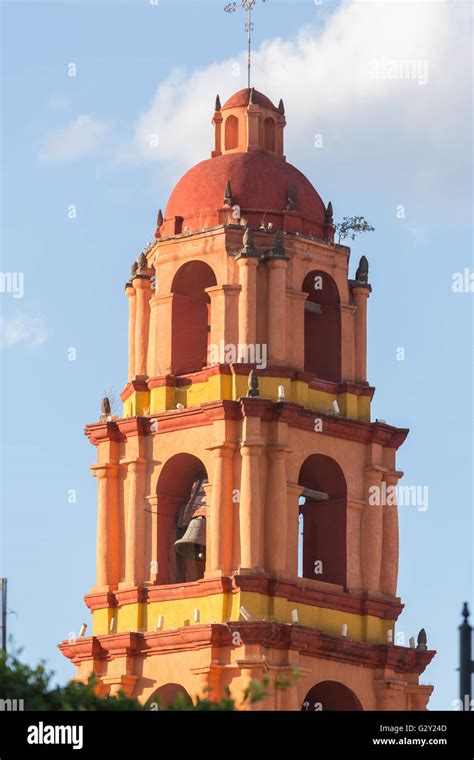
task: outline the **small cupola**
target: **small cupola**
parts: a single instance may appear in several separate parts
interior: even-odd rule
[[[282,99],[277,108],[268,97],[253,88],[247,88],[235,93],[222,107],[218,95],[216,99],[215,110],[212,122],[215,132],[215,142],[212,156],[216,157],[225,154],[239,152],[264,152],[277,156],[284,157],[284,128],[286,124],[284,105]]]

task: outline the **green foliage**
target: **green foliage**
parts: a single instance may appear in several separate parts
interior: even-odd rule
[[[338,241],[339,243],[349,237],[353,240],[355,239],[356,235],[365,232],[374,231],[375,228],[369,224],[364,216],[353,216],[351,217],[343,217],[343,220],[335,225],[335,229],[338,234]]]
[[[265,676],[261,682],[252,681],[244,694],[244,700],[238,708],[228,689],[224,698],[217,702],[212,701],[209,696],[197,699],[195,705],[187,696],[180,694],[170,706],[160,708],[159,699],[146,706],[141,705],[136,699],[128,698],[121,691],[117,696],[101,697],[97,696],[94,689],[94,676],[90,677],[87,684],[75,681],[69,683],[65,686],[51,687],[53,672],[46,669],[44,661],[33,668],[21,662],[17,656],[0,654],[0,699],[23,700],[25,711],[125,711],[129,710],[136,711],[157,709],[161,711],[234,711],[260,702],[266,698],[271,686],[270,679]],[[300,675],[295,669],[289,677],[274,681],[273,685],[276,690],[289,688]]]
[[[24,701],[24,709],[30,711],[46,710],[51,711],[107,711],[140,710],[144,709],[137,700],[128,698],[122,692],[118,696],[102,698],[97,696],[94,691],[94,676],[90,677],[87,684],[74,681],[65,686],[51,687],[53,672],[46,669],[44,661],[34,668],[23,663],[14,655],[6,655],[0,654],[0,699],[15,699]]]

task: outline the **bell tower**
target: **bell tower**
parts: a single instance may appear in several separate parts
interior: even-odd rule
[[[188,171],[172,191],[165,212],[159,211],[155,240],[135,261],[125,288],[129,312],[127,381],[122,393],[122,416],[112,416],[106,401],[99,421],[86,426],[85,431],[98,456],[91,470],[98,484],[97,579],[85,600],[93,616],[92,635],[59,645],[77,667],[77,678],[85,679],[94,672],[102,695],[124,691],[144,702],[168,703],[181,693],[221,699],[228,689],[239,703],[251,680],[269,679],[269,690],[258,710],[425,710],[432,688],[418,680],[435,653],[427,649],[424,630],[409,646],[402,646],[394,628],[403,606],[397,594],[398,519],[394,488],[402,474],[396,467],[396,453],[409,431],[370,417],[374,389],[366,377],[368,278],[368,262],[363,256],[353,278],[349,272],[350,248],[334,243],[332,203],[325,204],[307,178],[284,158],[285,109],[250,87],[235,94],[222,106],[218,97],[213,117],[214,144],[211,156]],[[289,684],[283,691],[274,685],[285,678]]]

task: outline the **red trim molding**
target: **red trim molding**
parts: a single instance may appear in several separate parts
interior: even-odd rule
[[[326,659],[376,669],[391,669],[398,673],[421,674],[437,653],[433,650],[424,650],[385,644],[374,644],[356,641],[328,634],[306,626],[259,621],[241,621],[236,623],[186,626],[175,630],[140,633],[121,633],[62,642],[59,647],[63,654],[74,662],[89,659],[109,660],[118,657],[146,657],[207,648],[236,648],[234,641],[238,640],[245,645],[251,644],[279,650],[293,650],[317,659]],[[237,631],[240,637],[232,637]]]
[[[201,580],[183,584],[150,585],[104,593],[92,593],[84,597],[86,605],[93,611],[104,608],[136,603],[147,603],[209,596],[224,593],[252,592],[286,599],[291,602],[341,611],[362,616],[370,615],[383,620],[397,620],[404,607],[399,598],[382,598],[360,593],[304,587],[290,581],[282,581],[264,576],[235,575]]]

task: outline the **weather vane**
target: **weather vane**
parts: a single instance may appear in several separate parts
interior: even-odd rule
[[[251,34],[254,28],[251,15],[253,9],[256,3],[256,0],[243,0],[240,2],[231,2],[225,6],[224,10],[229,13],[234,12],[239,8],[242,8],[248,12],[248,19],[245,28],[248,33],[248,87],[250,90],[251,84]],[[262,2],[266,2],[266,0],[262,0]]]

